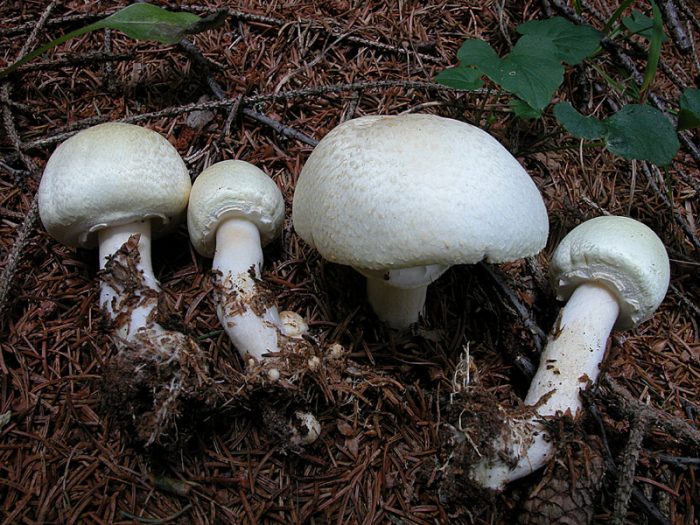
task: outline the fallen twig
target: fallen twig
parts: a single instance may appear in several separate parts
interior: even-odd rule
[[[658,4],[675,45],[681,53],[687,53],[692,50],[689,38],[679,19],[675,4],[672,0],[661,0]]]
[[[634,483],[637,462],[642,448],[642,442],[648,420],[648,415],[642,412],[635,415],[630,424],[630,434],[623,455],[623,463],[618,471],[617,480],[617,489],[615,495],[613,513],[610,519],[611,525],[620,525],[624,523],[627,512]]]

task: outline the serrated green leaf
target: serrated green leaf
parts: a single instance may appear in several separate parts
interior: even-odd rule
[[[627,158],[634,159],[647,160],[659,166],[664,166],[671,163],[680,146],[673,126],[662,112],[647,105],[629,104],[612,116],[605,120],[607,129],[605,137],[608,149],[612,152]]]
[[[680,99],[680,110],[678,116],[678,130],[685,130],[700,127],[700,89],[691,88],[687,88],[683,93]]]
[[[513,99],[509,101],[509,106],[515,115],[520,118],[524,120],[531,120],[541,118],[542,112],[533,108],[523,101],[517,98],[513,98]]]
[[[562,82],[564,69],[557,57],[557,53],[551,41],[526,35],[519,39],[510,54],[501,59],[487,42],[480,40],[466,40],[457,54],[463,66],[474,66],[505,90],[516,95],[534,109],[540,111],[549,104],[554,93]]]
[[[183,12],[171,12],[153,5],[144,3],[140,3],[131,5],[92,25],[96,28],[109,28],[119,30],[131,38],[139,40],[152,40],[167,44],[176,43],[190,33],[195,26],[200,22],[200,18],[194,14]]]
[[[634,10],[630,16],[624,17],[622,19],[623,26],[632,34],[637,34],[648,39],[652,38],[654,20],[638,11]],[[669,39],[664,33],[661,41],[664,42]]]
[[[553,111],[554,116],[567,131],[576,137],[589,140],[594,140],[602,137],[606,132],[607,128],[603,122],[593,117],[588,117],[581,115],[569,102],[560,102],[554,106]]]
[[[549,40],[553,45],[559,60],[571,65],[575,65],[580,63],[597,49],[602,38],[603,34],[591,26],[587,25],[576,25],[561,17],[554,17],[544,20],[534,20],[523,23],[516,28],[521,35],[529,35],[535,38]]]
[[[477,70],[473,68],[461,67],[455,67],[442,71],[435,77],[435,81],[440,84],[448,86],[453,88],[465,90],[472,90],[479,89],[483,84],[481,77],[482,74]]]

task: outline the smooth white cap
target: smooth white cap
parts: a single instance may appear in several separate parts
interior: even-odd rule
[[[410,114],[399,116],[367,116],[344,122],[325,136],[311,154],[298,179],[293,202],[293,223],[298,234],[330,261],[368,270],[393,269],[435,264],[446,265],[481,261],[503,262],[535,254],[545,246],[548,230],[548,217],[541,195],[530,177],[513,156],[488,133],[463,122],[431,115]]]
[[[607,287],[618,299],[620,310],[615,329],[630,329],[649,318],[659,306],[665,295],[670,281],[670,265],[664,245],[654,232],[645,225],[631,218],[616,216],[602,216],[587,221],[579,225],[566,235],[554,252],[550,268],[553,285],[560,300],[566,300],[581,283],[594,282]]]
[[[201,255],[208,257],[214,257],[216,238],[216,230],[222,221],[231,218],[245,219],[256,225],[260,233],[262,246],[266,245],[278,235],[282,227],[284,216],[284,200],[280,190],[271,178],[254,165],[241,160],[228,160],[214,164],[201,173],[196,179],[192,188],[187,216],[189,233],[192,244]]]
[[[139,126],[121,123],[105,123],[83,130],[61,144],[49,158],[38,190],[38,201],[41,220],[49,234],[62,243],[71,246],[94,247],[97,243],[96,232],[102,229],[151,218],[153,235],[162,234],[171,229],[182,219],[187,205],[191,184],[187,167],[175,148],[160,134]]]

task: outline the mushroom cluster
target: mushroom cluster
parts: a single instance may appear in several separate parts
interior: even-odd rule
[[[115,388],[124,398],[125,410],[133,418],[135,399],[150,391],[149,424],[138,432],[150,444],[172,428],[180,396],[207,397],[200,389],[211,382],[208,359],[190,337],[163,327],[158,321],[158,284],[151,261],[151,238],[171,231],[186,215],[191,244],[203,256],[211,258],[219,321],[250,370],[264,370],[267,385],[280,384],[285,356],[308,347],[308,326],[299,314],[280,311],[261,279],[264,246],[279,235],[284,219],[284,197],[274,181],[258,168],[239,159],[216,163],[200,174],[192,187],[188,170],[174,147],[158,133],[134,125],[108,123],[82,131],[59,146],[48,161],[38,192],[40,218],[51,236],[71,247],[99,247],[100,305],[113,324],[117,366],[127,379]],[[536,254],[544,247],[548,232],[547,213],[539,191],[524,169],[492,136],[473,126],[435,115],[366,116],[340,124],[318,143],[299,175],[293,201],[293,223],[298,234],[329,261],[350,265],[367,278],[367,299],[378,317],[393,329],[406,329],[419,320],[424,307],[427,287],[452,265],[484,261],[504,262]],[[468,478],[488,489],[502,489],[508,482],[537,470],[552,456],[553,446],[542,419],[579,412],[579,390],[596,381],[611,329],[631,329],[650,317],[663,299],[669,282],[669,263],[663,244],[647,226],[625,217],[601,217],[583,223],[569,233],[557,247],[550,268],[559,299],[567,300],[549,339],[524,404],[532,408],[529,417],[504,421],[502,434],[494,439],[495,454],[470,467]],[[311,413],[295,410],[287,432],[293,446],[307,446],[318,438],[322,427]],[[143,373],[151,367],[161,385],[144,384]],[[317,370],[323,361],[315,356],[308,360],[308,370]]]

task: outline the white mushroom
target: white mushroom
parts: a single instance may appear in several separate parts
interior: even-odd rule
[[[486,132],[465,123],[432,115],[411,114],[399,116],[367,116],[344,122],[325,136],[311,154],[298,179],[293,202],[293,221],[296,232],[330,262],[350,265],[367,277],[368,300],[379,317],[393,328],[402,329],[417,321],[424,307],[427,287],[451,265],[481,261],[502,262],[533,255],[544,247],[548,231],[547,213],[541,197],[531,178],[505,148]]]
[[[219,295],[217,311],[221,323],[242,357],[261,360],[265,354],[280,351],[280,342],[283,332],[283,324],[275,304],[259,286],[263,259],[262,247],[275,238],[281,230],[284,216],[284,201],[281,192],[272,179],[255,166],[244,161],[230,160],[214,164],[199,175],[193,184],[188,211],[188,227],[192,244],[201,255],[212,258]]]
[[[663,244],[653,231],[641,223],[626,217],[607,216],[592,219],[573,229],[562,241],[555,251],[551,267],[551,276],[559,300],[569,300],[562,310],[540,359],[540,364],[525,400],[525,404],[534,407],[535,417],[507,423],[506,433],[495,447],[500,451],[498,459],[481,461],[470,473],[473,480],[490,489],[502,489],[505,484],[533,472],[543,466],[553,455],[553,445],[539,418],[569,413],[574,417],[582,406],[579,391],[596,381],[605,352],[607,340],[612,329],[631,329],[650,317],[661,303],[666,293],[670,277],[669,261]],[[502,457],[508,457],[511,461],[504,462]]]
[[[228,160],[212,165],[198,176],[191,191],[188,213],[188,227],[192,244],[201,255],[214,258],[212,264],[217,292],[217,312],[220,322],[246,363],[265,362],[266,354],[277,353],[286,348],[287,341],[301,338],[309,328],[300,315],[289,311],[279,312],[275,302],[260,286],[263,257],[262,248],[280,233],[284,217],[284,200],[281,192],[272,179],[261,170],[249,163],[237,160]],[[321,426],[311,413],[297,411],[288,425],[291,444],[297,446],[309,445],[319,437]],[[274,365],[267,370],[267,378],[274,383],[282,376]]]
[[[187,168],[175,148],[158,133],[139,126],[119,123],[105,123],[82,131],[62,143],[51,156],[46,166],[38,191],[39,212],[42,222],[50,235],[67,246],[91,248],[99,244],[99,263],[102,270],[131,239],[137,254],[133,259],[139,279],[126,283],[114,278],[102,280],[100,304],[115,323],[116,334],[124,340],[151,339],[166,335],[166,331],[154,321],[159,287],[151,262],[151,237],[163,234],[173,229],[184,216],[191,185]]]

